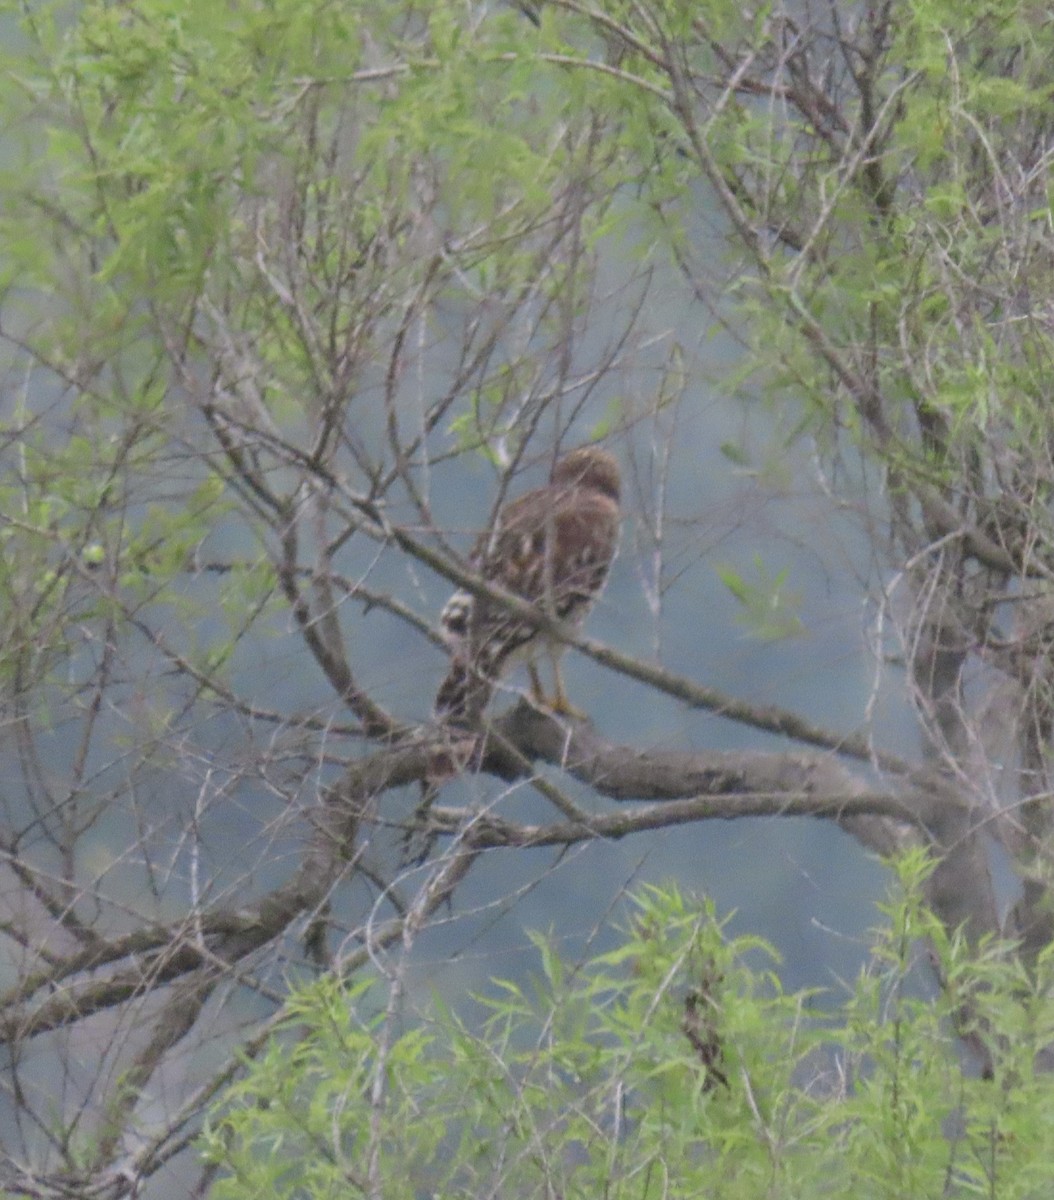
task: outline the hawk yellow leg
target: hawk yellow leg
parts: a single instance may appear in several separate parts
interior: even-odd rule
[[[528,671],[531,687],[531,698],[540,707],[546,708],[556,714],[570,717],[579,720],[587,720],[589,715],[574,706],[567,696],[563,682],[558,658],[553,657],[554,692],[552,698],[546,695],[536,663],[532,659],[528,664]]]

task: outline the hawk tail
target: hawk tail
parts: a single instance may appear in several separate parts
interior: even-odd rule
[[[465,660],[455,658],[447,675],[439,687],[434,704],[434,714],[437,720],[443,723],[463,728],[476,728],[493,692],[493,683],[484,677]]]

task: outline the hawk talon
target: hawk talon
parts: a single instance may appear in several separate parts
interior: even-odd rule
[[[553,698],[552,702],[547,705],[548,709],[556,715],[579,721],[590,721],[588,714],[571,703],[566,695],[560,694]]]
[[[554,694],[550,698],[545,692],[536,666],[533,662],[528,664],[528,672],[531,684],[530,698],[536,707],[557,715],[580,721],[589,721],[588,714],[573,705],[567,696],[558,663],[554,663]]]

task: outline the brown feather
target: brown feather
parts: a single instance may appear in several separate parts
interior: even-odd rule
[[[480,537],[471,560],[484,579],[498,583],[559,619],[580,625],[602,588],[617,547],[619,524],[619,469],[613,457],[596,447],[582,447],[557,462],[550,483],[508,503],[500,512],[493,531]],[[496,602],[459,591],[444,609],[442,623],[455,652],[451,668],[436,697],[436,714],[442,719],[458,725],[476,725],[490,698],[495,681],[547,639]]]

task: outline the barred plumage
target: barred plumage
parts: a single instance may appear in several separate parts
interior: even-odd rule
[[[620,473],[616,459],[596,446],[576,448],[555,464],[549,484],[508,503],[499,513],[494,530],[481,537],[469,561],[483,577],[536,604],[552,616],[580,626],[604,585],[618,540]],[[563,648],[499,604],[459,589],[445,605],[439,621],[452,652],[452,665],[437,694],[434,712],[440,720],[469,729],[478,723],[498,680],[520,661],[528,659],[534,700],[560,712],[573,712],[564,692],[557,661]],[[544,697],[533,658],[543,648],[554,663],[555,689],[553,698]]]

